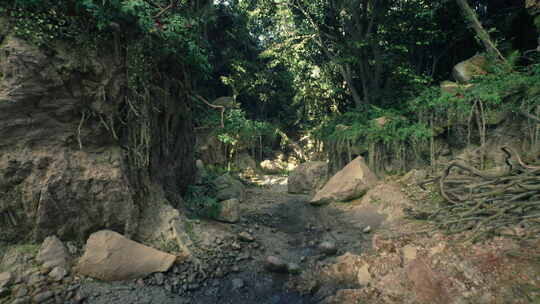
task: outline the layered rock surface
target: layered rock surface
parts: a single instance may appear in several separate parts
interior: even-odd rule
[[[59,46],[54,55],[47,55],[40,49],[12,36],[6,36],[0,48],[0,111],[0,191],[4,193],[0,201],[0,225],[5,234],[16,227],[18,236],[31,233],[34,238],[39,240],[51,235],[82,240],[91,232],[103,227],[113,228],[130,234],[135,227],[138,210],[132,198],[132,192],[122,166],[123,152],[100,122],[108,111],[112,112],[118,99],[122,98],[121,89],[123,79],[116,75],[120,72],[110,57],[93,55],[82,58],[74,58],[67,49]]]

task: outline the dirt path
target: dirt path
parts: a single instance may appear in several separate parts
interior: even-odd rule
[[[204,304],[217,303],[299,304],[318,303],[322,296],[302,295],[288,288],[288,282],[295,275],[274,273],[265,269],[265,259],[269,256],[275,256],[284,261],[298,264],[302,270],[332,262],[335,255],[346,252],[358,254],[369,247],[370,235],[362,232],[367,225],[375,229],[384,218],[372,210],[349,212],[345,204],[322,207],[313,207],[307,202],[309,197],[305,195],[293,195],[287,193],[286,180],[274,178],[267,186],[248,188],[246,200],[242,204],[242,219],[237,225],[223,224],[211,221],[197,221],[193,234],[200,237],[199,245],[202,249],[197,255],[201,262],[197,266],[190,264],[177,266],[164,275],[158,274],[137,282],[119,283],[114,286],[93,282],[84,283],[82,287],[83,293],[90,304],[115,303],[190,303]],[[318,246],[325,241],[335,244],[336,254],[326,255]],[[251,242],[239,240],[239,235],[247,233],[255,239]]]

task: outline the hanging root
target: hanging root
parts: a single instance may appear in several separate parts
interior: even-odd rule
[[[410,217],[427,220],[433,223],[437,229],[453,234],[469,231],[472,232],[467,240],[476,241],[492,236],[498,235],[524,239],[538,238],[540,234],[540,166],[528,165],[523,162],[517,152],[509,147],[501,147],[506,155],[506,162],[509,168],[505,172],[497,174],[484,172],[459,161],[452,162],[439,177],[420,183],[421,188],[428,184],[433,184],[438,190],[445,202],[431,208],[408,210]],[[453,170],[458,172],[453,174]]]

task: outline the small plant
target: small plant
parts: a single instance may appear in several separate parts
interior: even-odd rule
[[[221,206],[215,197],[216,193],[215,187],[213,183],[214,175],[209,175],[204,177],[200,185],[192,185],[188,187],[188,191],[186,196],[186,200],[187,208],[192,211],[194,215],[202,217],[210,218],[214,218],[219,215]]]

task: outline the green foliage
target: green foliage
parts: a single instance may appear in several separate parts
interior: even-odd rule
[[[163,9],[150,5],[147,1],[139,0],[124,1],[120,0],[99,1],[93,0],[78,0],[74,1],[64,0],[57,1],[47,0],[18,0],[10,4],[6,3],[0,4],[1,8],[6,12],[13,22],[15,34],[32,42],[39,46],[51,46],[58,40],[66,40],[81,46],[95,48],[102,44],[107,44],[114,40],[115,30],[122,40],[117,42],[126,42],[128,48],[139,50],[134,56],[145,56],[145,60],[155,64],[166,60],[170,63],[186,65],[195,71],[205,74],[211,70],[208,60],[208,56],[204,43],[200,38],[200,28],[205,22],[199,18],[195,18],[187,8],[172,9],[157,16]],[[165,7],[170,2],[158,1],[163,3]],[[142,61],[132,60],[132,64]]]
[[[268,123],[260,121],[247,119],[245,111],[238,109],[234,109],[226,112],[225,119],[224,128],[217,131],[217,135],[219,140],[226,144],[235,145],[248,145],[262,136],[270,136],[274,135],[274,128]]]
[[[203,179],[201,183],[197,185],[190,185],[186,194],[185,199],[186,203],[186,207],[190,210],[197,216],[209,218],[214,218],[219,215],[221,206],[215,197],[217,190],[213,182],[216,176],[211,174],[203,177]]]

